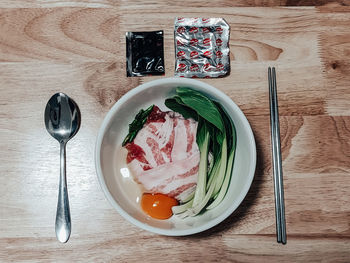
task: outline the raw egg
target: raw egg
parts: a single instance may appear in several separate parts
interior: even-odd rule
[[[167,219],[171,217],[173,213],[171,208],[174,206],[178,205],[178,201],[175,199],[166,195],[162,194],[154,194],[146,193],[142,195],[141,204],[143,211],[153,218],[160,219]]]

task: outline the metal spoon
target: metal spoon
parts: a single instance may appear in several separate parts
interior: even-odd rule
[[[59,241],[63,243],[67,242],[70,236],[71,230],[71,221],[69,203],[67,186],[66,175],[66,144],[77,132],[80,126],[81,117],[79,109],[76,103],[65,94],[63,93],[56,93],[51,97],[46,106],[45,113],[45,122],[46,128],[52,137],[59,141],[60,145],[60,174],[59,191],[57,209],[55,227],[56,236]]]

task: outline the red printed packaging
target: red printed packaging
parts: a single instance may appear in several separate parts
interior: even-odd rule
[[[175,56],[176,60],[175,67],[175,76],[194,78],[209,78],[222,77],[228,74],[230,70],[229,49],[229,26],[223,18],[189,18],[177,17],[175,21],[174,36],[175,34]]]

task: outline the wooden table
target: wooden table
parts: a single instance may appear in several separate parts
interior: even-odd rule
[[[350,262],[350,7],[346,7],[349,1],[339,1],[320,7],[232,7],[231,1],[219,0],[210,4],[202,1],[168,1],[157,4],[145,1],[130,3],[126,1],[4,1],[0,2],[0,137],[1,172],[0,181],[0,262],[18,261],[149,262],[205,262],[209,261],[266,262],[297,261],[304,262]],[[106,113],[121,96],[138,85],[160,77],[127,78],[125,70],[125,31],[161,30],[165,32],[166,77],[174,76],[173,22],[175,16],[198,17],[224,17],[231,26],[230,48],[232,72],[227,78],[204,81],[213,85],[227,94],[241,107],[251,124],[255,134],[258,152],[258,162],[254,182],[246,198],[238,209],[224,222],[204,233],[186,237],[165,237],[140,230],[122,218],[105,199],[98,182],[94,166],[94,144],[99,127]],[[59,145],[46,131],[43,120],[44,107],[51,95],[59,91],[67,93],[79,104],[82,115],[81,131],[68,143],[67,163],[68,181],[72,219],[72,234],[68,244],[60,244],[55,237],[54,229],[59,173]],[[285,196],[288,245],[276,244],[273,187],[271,164],[267,72],[270,65],[277,67],[285,190]],[[236,5],[312,4],[308,1],[237,1]]]

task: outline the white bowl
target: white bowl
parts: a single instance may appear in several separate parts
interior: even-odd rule
[[[173,236],[180,236],[194,234],[208,229],[218,224],[228,217],[240,204],[245,197],[251,185],[254,176],[256,164],[256,147],[254,137],[250,126],[245,116],[236,104],[226,95],[212,86],[203,82],[191,79],[179,78],[163,78],[143,84],[128,92],[113,106],[106,116],[98,133],[95,155],[96,170],[101,187],[106,197],[115,209],[126,219],[140,228],[159,234]],[[165,110],[164,100],[175,94],[175,88],[179,86],[193,88],[206,94],[221,103],[234,122],[237,134],[237,147],[232,176],[227,194],[219,206],[194,217],[183,219],[173,216],[167,220],[159,220],[151,218],[145,214],[134,199],[133,190],[127,190],[124,184],[124,178],[119,169],[126,167],[125,158],[120,152],[122,141],[128,131],[128,125],[140,109],[154,104]]]

